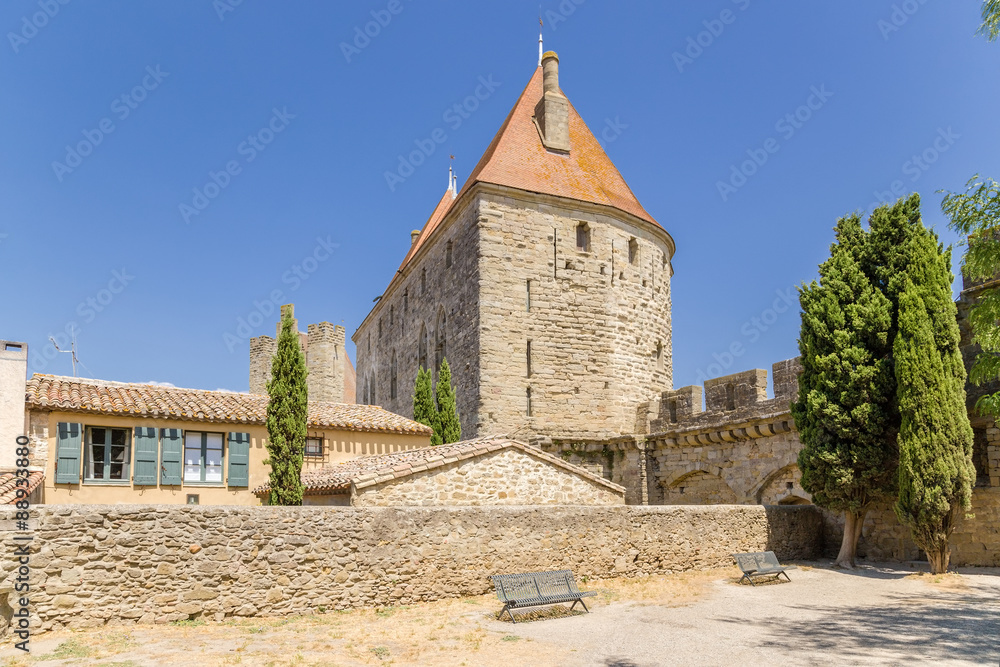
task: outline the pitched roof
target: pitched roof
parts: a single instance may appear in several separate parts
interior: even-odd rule
[[[301,477],[306,495],[349,493],[352,484],[359,489],[412,475],[421,472],[444,466],[457,461],[479,457],[506,449],[515,449],[576,475],[620,493],[624,493],[624,488],[590,472],[583,468],[568,463],[557,457],[518,441],[500,437],[488,437],[450,444],[397,452],[389,454],[363,456],[338,464],[302,472]],[[266,484],[255,489],[254,494],[261,495],[270,489]]]
[[[479,182],[488,183],[610,206],[657,225],[655,219],[643,208],[580,115],[570,102],[569,115],[570,151],[568,155],[552,152],[546,149],[532,120],[535,108],[543,93],[542,68],[538,67],[487,149],[461,189],[459,196]],[[404,267],[438,227],[456,200],[447,191],[438,204],[399,268]]]
[[[127,383],[40,374],[34,374],[26,386],[26,402],[29,408],[123,416],[135,416],[205,422],[253,424],[265,424],[268,396],[234,392],[190,389],[138,383]],[[390,432],[406,434],[429,435],[432,431],[429,427],[376,406],[322,402],[310,402],[308,408],[308,424],[312,427],[327,427],[358,431]]]
[[[0,505],[10,505],[15,503],[19,500],[28,496],[41,484],[44,479],[44,472],[40,471],[31,471],[27,478],[19,478],[12,472],[0,473]],[[24,484],[18,485],[18,479],[22,480],[27,479],[27,487]],[[23,495],[18,497],[18,489],[23,490]]]

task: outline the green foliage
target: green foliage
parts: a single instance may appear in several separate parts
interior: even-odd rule
[[[272,362],[271,379],[267,386],[269,398],[266,421],[268,433],[268,459],[264,462],[270,466],[269,484],[270,490],[269,505],[301,505],[303,493],[301,478],[305,441],[307,433],[307,417],[308,401],[305,362],[293,318],[286,314],[282,319],[282,327],[277,344],[277,350]]]
[[[1000,0],[984,0],[983,6],[981,11],[983,23],[977,32],[986,36],[989,41],[995,41],[1000,35]]]
[[[894,383],[890,340],[892,320],[891,302],[861,268],[864,261],[877,268],[881,264],[872,256],[871,235],[862,229],[860,217],[855,215],[838,220],[830,258],[819,267],[820,280],[800,288],[802,323],[799,344],[803,366],[798,399],[791,407],[803,446],[798,458],[803,487],[819,506],[862,516],[873,502],[890,497],[894,491],[896,451],[892,441]],[[889,220],[885,210],[878,209],[879,221]]]
[[[965,405],[965,370],[959,347],[960,336],[951,291],[950,251],[942,248],[935,234],[921,225],[907,248],[912,257],[910,271],[904,278],[900,297],[899,330],[894,347],[897,392],[901,423],[899,435],[899,490],[895,510],[900,520],[910,528],[915,542],[927,553],[935,572],[942,572],[947,565],[948,537],[953,529],[959,508],[971,508],[971,484],[975,474],[971,456],[973,435]]]
[[[440,433],[440,417],[434,400],[432,382],[432,375],[430,370],[420,367],[418,371],[415,384],[413,400],[413,406],[414,420],[432,428],[434,432],[431,437],[431,445],[442,445]]]
[[[977,175],[968,181],[965,193],[948,193],[943,200],[942,209],[950,217],[950,228],[968,240],[965,254],[962,261],[962,272],[973,283],[988,283],[1000,276],[1000,186],[993,179],[982,179]],[[969,310],[969,322],[972,332],[972,341],[981,348],[969,372],[969,380],[977,386],[1000,379],[1000,315],[1000,289],[995,286],[983,288]],[[1000,392],[980,396],[975,407],[980,413],[1000,417]]]
[[[447,444],[460,441],[461,436],[461,427],[457,409],[455,389],[452,385],[450,367],[446,358],[443,357],[439,371],[436,395],[439,418],[440,433],[443,444]]]

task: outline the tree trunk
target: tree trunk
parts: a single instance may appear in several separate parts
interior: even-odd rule
[[[862,529],[866,513],[866,511],[855,513],[847,511],[845,514],[845,522],[843,538],[840,551],[833,565],[845,569],[853,569],[856,565],[856,552]]]
[[[942,574],[946,573],[950,559],[950,548],[946,539],[932,549],[925,552],[927,556],[930,568],[932,574]]]

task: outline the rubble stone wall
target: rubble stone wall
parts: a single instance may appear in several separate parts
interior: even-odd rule
[[[33,509],[30,569],[32,627],[42,630],[110,624],[166,622],[203,617],[218,620],[235,616],[306,614],[353,607],[396,605],[491,592],[490,574],[568,568],[579,577],[635,576],[726,566],[735,552],[774,550],[782,560],[813,559],[822,551],[822,516],[814,507],[715,506],[711,507],[598,507],[594,506],[413,508],[160,506],[40,506]],[[10,610],[18,565],[17,558],[0,560],[0,610]],[[14,510],[0,509],[0,542],[13,545]]]

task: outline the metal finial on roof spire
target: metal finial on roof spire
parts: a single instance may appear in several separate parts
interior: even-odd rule
[[[454,175],[452,163],[449,166],[449,177],[448,192],[450,192],[453,199],[457,197],[457,177]],[[450,155],[450,159],[454,161],[454,155]]]
[[[543,47],[542,31],[543,23],[541,15],[541,7],[539,7],[539,25],[540,27],[538,45],[539,49],[538,66],[540,67],[542,63]]]

